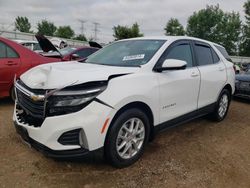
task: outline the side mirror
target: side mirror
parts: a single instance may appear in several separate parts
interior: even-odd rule
[[[187,64],[187,62],[182,60],[172,59],[166,59],[163,63],[161,67],[157,68],[156,69],[157,72],[161,72],[167,70],[182,70],[186,68]]]
[[[80,58],[81,57],[77,54],[72,54],[71,57],[72,60],[76,60]]]

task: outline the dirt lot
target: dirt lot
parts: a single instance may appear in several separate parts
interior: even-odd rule
[[[108,187],[210,187],[250,187],[250,102],[244,101],[233,101],[228,116],[225,121],[219,123],[215,123],[205,119],[199,119],[191,122],[158,135],[156,139],[148,146],[141,160],[134,165],[125,169],[115,169],[106,164],[101,157],[95,156],[88,157],[79,162],[61,161],[57,161],[45,157],[40,153],[22,143],[15,131],[11,121],[13,106],[9,100],[0,100],[0,187]]]

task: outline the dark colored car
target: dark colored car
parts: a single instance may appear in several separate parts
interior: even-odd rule
[[[243,71],[248,71],[250,68],[250,63],[243,63],[242,66]]]
[[[237,97],[246,98],[246,99],[250,99],[250,68],[248,71],[242,74],[240,74],[236,75],[235,90],[235,94],[233,94]]]
[[[54,58],[45,57],[39,54],[28,49],[20,44],[17,43],[8,39],[1,37],[0,38],[0,98],[10,96],[14,99],[14,92],[13,87],[14,77],[19,78],[20,75],[29,69],[35,66],[42,64],[53,62],[57,62],[59,60]]]
[[[57,49],[45,36],[41,35],[36,35],[36,37],[42,49],[45,53],[42,53],[43,56],[55,58],[59,59],[61,61],[65,61],[78,60],[83,59],[87,57],[101,48],[103,47],[98,44],[98,43],[93,42],[89,42],[89,45],[91,46],[85,46],[74,48],[76,47],[68,47],[61,49]]]

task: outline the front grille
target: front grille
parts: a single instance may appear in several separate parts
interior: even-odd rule
[[[22,108],[26,113],[27,114],[37,118],[44,118],[44,101],[34,101],[28,96],[21,91],[17,89],[16,90],[18,102],[18,105],[22,107]]]
[[[31,98],[27,93],[27,92],[31,92],[35,94],[43,95],[46,92],[44,91],[31,89],[22,82],[19,80],[17,83],[19,87],[16,86],[17,107],[17,109],[19,112],[17,115],[21,122],[26,123],[27,123],[31,126],[40,127],[45,117],[45,102],[43,101],[36,101]]]
[[[59,137],[58,142],[62,144],[63,145],[80,145],[79,138],[80,130],[82,129],[74,129],[76,130],[72,130],[64,133]]]

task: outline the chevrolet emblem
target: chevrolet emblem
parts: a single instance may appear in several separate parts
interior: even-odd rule
[[[44,100],[44,96],[42,95],[31,95],[30,98],[34,101],[40,101]]]

